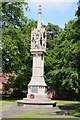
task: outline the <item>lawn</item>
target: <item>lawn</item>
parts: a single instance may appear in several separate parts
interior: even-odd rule
[[[19,100],[23,98],[17,98],[17,99],[4,100],[0,100],[0,105],[11,104],[17,104],[16,100],[20,99]]]
[[[77,120],[77,116],[79,119],[80,115],[80,102],[76,101],[70,101],[56,100],[57,104],[57,108],[58,107],[62,108],[59,110],[53,110],[55,109],[51,110],[36,110],[25,113],[18,115],[13,116],[13,118],[76,118],[76,120]],[[62,113],[63,115],[55,115],[55,113]],[[68,113],[69,115],[70,116],[66,115],[68,116],[64,115],[65,114],[63,113]]]
[[[79,118],[80,116],[80,102],[76,101],[69,101],[59,100],[55,100],[57,103],[57,107],[61,108],[59,109],[51,109],[53,110],[49,109],[51,110],[47,109],[39,110],[40,109],[36,110],[36,109],[32,111],[29,111],[25,113],[17,114],[14,116],[9,117],[11,118],[56,118],[56,120],[59,118],[64,118],[64,120],[69,120],[69,117],[71,119],[72,117],[72,120],[80,120]],[[2,102],[2,105],[9,104],[16,104],[16,100],[2,100],[4,101],[0,101],[1,104]],[[56,113],[60,113],[61,114],[56,114]],[[68,115],[64,115],[64,113],[66,114]]]
[[[64,109],[66,107],[65,111],[74,116],[79,117],[80,117],[80,101],[65,101],[61,100],[63,101],[59,100],[56,100],[57,104],[57,106],[61,106],[60,107],[62,106]],[[66,108],[75,108],[71,110],[70,110]]]
[[[11,104],[16,104],[16,100],[0,100],[0,105]]]
[[[75,120],[80,120],[77,118],[73,116],[69,116],[59,115],[52,115],[50,114],[49,116],[49,113],[54,113],[54,111],[46,110],[37,110],[33,111],[25,113],[18,115],[16,115],[10,118],[73,118],[74,119],[75,118]]]

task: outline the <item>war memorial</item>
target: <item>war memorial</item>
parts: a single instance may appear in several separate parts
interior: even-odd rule
[[[47,97],[47,93],[46,86],[47,86],[44,79],[44,56],[46,52],[46,35],[47,33],[44,27],[43,29],[41,26],[41,5],[39,5],[38,18],[37,28],[32,29],[34,28],[32,28],[31,33],[31,49],[30,51],[33,56],[33,61],[32,76],[30,83],[28,85],[28,93],[26,98],[23,98],[23,100],[19,100],[17,101],[18,105],[44,105],[49,107],[49,106],[51,107],[56,106],[56,102],[54,101],[53,101]]]

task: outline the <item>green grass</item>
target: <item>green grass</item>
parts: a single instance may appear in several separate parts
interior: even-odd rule
[[[11,104],[17,104],[17,100],[22,100],[22,98],[16,98],[18,99],[12,98],[14,99],[6,100],[2,100],[4,99],[0,100],[0,105]]]
[[[80,117],[80,102],[76,101],[71,101],[59,100],[55,100],[57,103],[58,108],[60,106],[67,107],[65,106],[75,108],[70,110],[69,109],[61,110],[63,109],[57,110],[52,109],[54,110],[35,110],[27,112],[26,110],[26,113],[20,114],[14,115],[16,116],[11,116],[11,118],[76,118],[75,120],[77,120],[77,116],[78,117]],[[1,101],[0,102],[1,103],[3,104],[1,105],[10,104],[16,104],[17,103],[16,100],[3,100]],[[70,114],[70,116],[58,115],[49,115],[49,113],[61,112],[59,111],[64,112],[66,112]],[[4,110],[2,111],[6,111],[8,110]]]
[[[59,116],[61,115],[51,116],[47,115],[43,115],[40,113],[45,113],[45,112],[49,113],[50,111],[48,110],[37,110],[33,111],[21,114],[17,115],[16,115],[10,118],[75,118],[75,120],[76,120],[78,119],[74,116],[61,116],[63,115]],[[51,112],[52,112],[53,111],[51,111]],[[41,115],[40,116],[40,114],[41,114]]]
[[[11,104],[16,104],[17,103],[16,100],[0,100],[0,105]]]
[[[80,113],[79,109],[80,111],[80,102],[76,101],[68,101],[58,100],[54,100],[57,102],[57,106],[65,106],[66,108],[66,106],[70,107],[74,107],[74,109],[72,110],[36,110],[28,112],[21,114],[17,114],[19,115],[12,116],[12,118],[76,118],[76,120],[77,120],[77,117],[79,117]],[[60,111],[69,113],[70,115],[71,116],[58,115],[54,116],[56,115],[51,115],[50,117],[49,113],[61,112]]]
[[[80,104],[80,102],[78,101],[72,101],[60,100],[54,100],[57,102],[57,106],[62,105],[62,106],[65,105],[71,105],[76,104]]]
[[[61,100],[63,101],[59,100],[56,100],[57,104],[57,106],[66,106],[74,108],[74,110],[64,110],[67,112],[71,115],[78,117],[80,117],[80,101],[65,101]]]

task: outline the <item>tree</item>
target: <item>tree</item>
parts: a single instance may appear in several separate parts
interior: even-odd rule
[[[65,25],[65,29],[61,31],[62,32],[58,34],[57,38],[54,39],[54,48],[52,50],[48,50],[47,52],[47,56],[45,56],[45,70],[46,78],[46,82],[52,86],[52,89],[54,89],[59,92],[60,91],[62,92],[64,90],[75,90],[75,92],[79,92],[79,87],[80,79],[78,69],[77,58],[76,60],[77,56],[77,53],[78,55],[80,51],[79,47],[78,43],[79,44],[76,39],[76,33],[77,35],[75,27],[74,23],[75,25],[75,20],[72,20],[68,22],[69,23]]]
[[[24,83],[27,86],[28,83],[31,78],[32,59],[31,54],[30,56],[30,51],[31,35],[31,28],[36,26],[36,22],[33,20],[28,19],[24,16],[23,11],[23,5],[26,3],[10,3],[6,2],[8,3],[2,3],[2,14],[3,12],[2,20],[3,18],[2,25],[2,35],[3,33],[2,40],[2,47],[3,45],[2,53],[3,65],[2,63],[3,72],[13,73],[13,72],[17,74],[17,77],[12,77],[11,76],[10,81],[15,83],[15,86],[12,86],[19,89],[20,90],[22,90],[24,87]],[[28,9],[28,6],[27,7]]]
[[[16,27],[22,27],[22,24],[23,26],[26,22],[27,24],[27,19],[24,15],[23,10],[23,5],[27,11],[29,7],[28,2],[2,2],[2,27],[8,27],[9,24],[11,24]]]
[[[61,30],[61,28],[57,25],[51,24],[53,23],[48,23],[47,27],[46,25],[43,25],[43,28],[44,26],[47,32],[47,48],[51,50],[52,49],[54,48],[54,38],[56,38],[60,32]]]
[[[65,90],[71,90],[75,91],[76,95],[78,94],[79,96],[80,86],[80,19],[80,12],[79,10],[80,6],[78,6],[78,9],[76,13],[77,17],[77,19],[69,21],[67,25],[66,23],[65,26],[64,30],[58,30],[61,32],[58,32],[57,37],[53,37],[55,38],[51,40],[49,39],[52,45],[54,47],[48,46],[52,48],[51,49],[49,48],[47,49],[47,53],[45,57],[45,78],[48,85],[52,87],[51,88],[57,91],[58,92],[63,92]],[[53,42],[51,42],[52,40],[53,40]],[[51,26],[50,29],[51,31]],[[80,1],[79,2],[80,4]]]
[[[80,87],[80,35],[79,18],[80,14],[79,13],[79,6],[76,14],[78,19],[70,20],[67,25],[66,23],[63,31],[58,25],[53,25],[52,23],[48,23],[48,25],[41,25],[46,28],[47,32],[47,50],[45,58],[45,79],[48,85],[52,87],[51,88],[59,92],[59,91],[62,92],[65,90],[74,90],[76,94],[77,92],[79,95]],[[37,27],[37,21],[31,20],[25,17],[23,11],[23,4],[25,3],[12,3],[8,2],[6,3],[2,3],[2,15],[3,13],[2,20],[3,18],[2,25],[2,35],[3,33],[2,40],[3,47],[2,52],[2,56],[3,62],[2,66],[3,68],[3,72],[8,72],[13,73],[14,71],[17,75],[17,78],[13,77],[10,78],[10,81],[16,84],[12,86],[15,88],[18,88],[20,91],[25,87],[23,86],[28,84],[30,79],[31,79],[32,67],[32,57],[30,54],[31,33],[31,29],[33,26],[33,28]],[[28,8],[28,3],[27,5],[27,10]]]
[[[79,25],[78,27],[80,27],[80,5],[80,0],[78,2],[78,10],[76,11],[76,15],[78,19],[77,20],[78,25]]]

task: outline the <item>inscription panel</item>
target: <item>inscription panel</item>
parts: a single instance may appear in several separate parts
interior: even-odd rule
[[[36,86],[32,86],[32,93],[38,93],[38,87]]]

